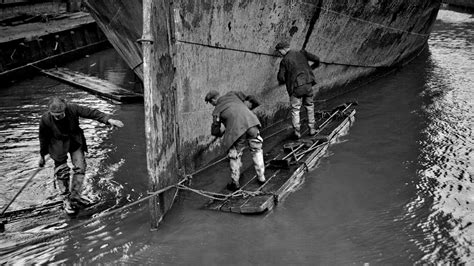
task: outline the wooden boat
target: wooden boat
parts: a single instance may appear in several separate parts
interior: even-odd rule
[[[374,0],[370,1],[274,0],[225,1],[165,0],[161,1],[143,0],[85,0],[90,12],[116,50],[143,81],[144,85],[145,123],[147,143],[147,162],[150,179],[149,190],[152,192],[176,183],[181,179],[225,152],[220,146],[210,145],[212,139],[209,132],[212,110],[202,99],[209,89],[216,89],[223,94],[228,91],[237,90],[256,95],[264,105],[255,110],[265,128],[285,118],[288,100],[285,89],[277,84],[276,77],[280,59],[274,55],[274,47],[279,41],[288,40],[294,49],[304,49],[319,56],[323,64],[314,71],[318,81],[314,89],[319,99],[333,97],[354,87],[359,82],[366,82],[366,77],[405,64],[424,48],[441,3],[441,0]],[[152,228],[156,226],[171,205],[177,191],[172,189],[151,201]]]

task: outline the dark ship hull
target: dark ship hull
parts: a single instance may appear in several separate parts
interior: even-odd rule
[[[151,191],[176,183],[186,174],[191,173],[224,152],[219,145],[211,145],[210,129],[212,108],[204,102],[203,97],[211,88],[223,92],[237,90],[256,95],[264,103],[256,111],[265,128],[284,118],[288,102],[287,90],[277,84],[276,77],[280,59],[274,55],[274,45],[281,40],[289,40],[293,49],[304,49],[319,56],[324,63],[314,71],[319,83],[314,88],[319,98],[330,98],[353,88],[354,82],[362,80],[375,72],[382,71],[404,64],[416,55],[425,45],[442,1],[376,0],[332,1],[288,0],[206,1],[182,0],[169,1],[87,0],[90,11],[111,43],[135,72],[144,81],[148,168]],[[169,207],[176,191],[172,190],[152,204],[152,215],[164,214]]]

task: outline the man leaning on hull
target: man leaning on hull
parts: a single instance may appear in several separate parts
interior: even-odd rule
[[[40,154],[39,167],[45,166],[45,157],[48,153],[54,162],[54,177],[63,198],[63,206],[66,213],[73,214],[77,212],[79,208],[93,204],[92,200],[81,194],[85,176],[86,164],[84,153],[87,152],[86,140],[83,131],[79,125],[79,117],[87,118],[96,120],[103,123],[122,128],[123,124],[120,120],[111,119],[110,116],[98,110],[66,102],[65,100],[54,96],[49,102],[48,106],[48,110],[41,118],[39,128]],[[73,167],[73,173],[72,180],[70,180],[70,169],[67,163],[67,153],[70,155]]]
[[[266,181],[264,174],[265,170],[263,154],[263,141],[259,130],[261,125],[257,117],[251,110],[260,105],[256,99],[252,96],[248,96],[241,92],[236,92],[232,91],[220,97],[218,91],[212,90],[205,97],[205,101],[216,107],[212,113],[213,119],[211,130],[211,134],[216,137],[224,137],[223,145],[228,151],[228,155],[231,173],[231,181],[227,187],[229,190],[234,191],[240,188],[240,169],[242,165],[241,158],[244,148],[248,146],[252,155],[252,158],[257,176],[257,180],[261,183]],[[225,130],[220,127],[223,123]]]
[[[309,134],[312,135],[316,134],[313,95],[314,97],[312,86],[316,84],[316,80],[312,68],[319,66],[319,58],[315,55],[304,50],[291,50],[288,42],[280,42],[275,46],[275,50],[284,58],[280,61],[280,66],[277,78],[280,84],[285,84],[290,98],[292,123],[294,130],[294,136],[297,138],[301,138],[300,112],[301,105],[303,104],[307,111],[308,119]],[[314,65],[310,66],[308,61],[312,61]]]

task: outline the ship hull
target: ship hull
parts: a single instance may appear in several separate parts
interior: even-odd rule
[[[87,0],[90,11],[112,44],[138,76],[145,81],[145,90],[153,97],[145,98],[145,106],[151,106],[145,115],[156,118],[149,121],[151,129],[146,133],[149,140],[157,139],[167,148],[165,153],[151,142],[147,154],[167,154],[157,159],[169,162],[160,171],[189,174],[225,152],[219,145],[211,144],[210,128],[212,107],[204,102],[204,95],[211,89],[218,90],[221,94],[235,90],[255,95],[262,101],[262,106],[255,110],[265,128],[287,117],[288,97],[285,87],[279,86],[276,79],[280,58],[275,56],[274,45],[282,40],[288,40],[294,49],[304,49],[319,56],[324,63],[314,70],[318,83],[314,88],[317,99],[333,97],[353,88],[354,82],[362,81],[375,72],[383,72],[407,62],[425,46],[440,5],[440,1],[422,0],[321,1],[299,0],[196,1],[192,0],[160,1],[139,1]],[[151,45],[148,58],[139,40]],[[145,35],[142,25],[151,24],[151,30]],[[153,104],[161,107],[153,109]],[[151,76],[151,82],[146,81]]]

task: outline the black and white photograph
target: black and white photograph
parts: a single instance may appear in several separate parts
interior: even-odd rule
[[[0,264],[5,265],[374,265],[474,265],[474,0],[0,0]]]

